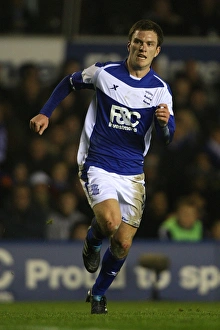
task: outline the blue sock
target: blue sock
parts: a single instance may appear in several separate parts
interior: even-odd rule
[[[122,259],[118,259],[111,253],[110,248],[108,248],[103,256],[102,265],[100,272],[92,289],[92,293],[95,299],[99,300],[105,293],[107,289],[108,289],[123,265],[126,259],[126,257]]]
[[[87,234],[87,238],[89,243],[94,246],[95,249],[100,249],[101,247],[103,238],[105,238],[105,237],[102,233],[100,228],[95,218],[93,218],[90,229],[88,230]]]

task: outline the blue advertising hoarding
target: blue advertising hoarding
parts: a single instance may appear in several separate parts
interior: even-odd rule
[[[209,84],[214,84],[220,81],[220,67],[219,63],[220,57],[220,42],[214,42],[211,40],[203,39],[188,39],[178,38],[164,43],[160,54],[156,60],[156,72],[164,79],[172,79],[176,72],[183,69],[186,62],[192,60],[197,62],[199,72],[204,79]],[[96,62],[116,61],[125,59],[127,56],[127,39],[108,38],[104,39],[89,38],[80,40],[74,40],[67,43],[66,47],[65,58],[69,59],[76,58],[81,64],[82,68],[88,67]]]
[[[135,241],[125,264],[113,284],[108,291],[108,299],[115,300],[143,300],[151,299],[152,290],[155,274],[152,270],[140,266],[139,259],[142,254],[149,253],[162,253],[170,259],[170,268],[161,272],[157,285],[160,298],[168,300],[203,301],[215,301],[220,300],[220,244],[212,242],[191,244],[185,243],[164,243],[145,241]],[[93,285],[96,275],[87,272],[84,268],[81,256],[82,250],[82,243],[62,243],[58,242],[48,243],[44,242],[24,243],[10,243],[2,242],[0,248],[0,301],[31,301],[56,300],[60,301],[79,300],[84,300],[88,289]],[[104,243],[103,250],[108,246]]]

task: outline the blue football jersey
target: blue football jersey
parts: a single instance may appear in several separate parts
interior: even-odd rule
[[[110,172],[125,175],[133,175],[143,173],[144,157],[147,153],[150,145],[151,134],[154,123],[159,136],[165,138],[163,130],[159,125],[154,115],[157,106],[161,103],[167,103],[170,112],[170,116],[165,135],[168,135],[169,142],[171,142],[175,127],[172,105],[172,95],[169,87],[151,68],[146,76],[140,79],[130,75],[124,61],[121,62],[97,63],[79,73],[72,74],[70,79],[73,89],[92,88],[96,91],[95,95],[89,107],[85,121],[80,141],[78,153],[78,163],[81,170],[86,170],[91,166],[96,166]]]

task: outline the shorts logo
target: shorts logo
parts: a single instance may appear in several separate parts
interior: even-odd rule
[[[91,187],[91,194],[94,195],[98,195],[99,193],[99,189],[97,184],[92,184]]]
[[[135,127],[139,124],[139,120],[137,120],[141,118],[141,114],[136,111],[131,111],[127,108],[114,105],[112,105],[110,116],[109,127],[116,128],[114,129],[119,129],[129,131],[137,132],[137,128]]]

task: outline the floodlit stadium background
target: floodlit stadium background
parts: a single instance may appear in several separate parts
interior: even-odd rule
[[[58,81],[67,74],[98,61],[119,60],[126,58],[127,31],[137,19],[150,18],[159,23],[164,30],[165,38],[161,53],[154,65],[155,69],[172,87],[177,124],[177,133],[173,143],[165,151],[156,139],[146,160],[147,190],[148,198],[143,220],[130,256],[118,281],[110,291],[110,298],[117,299],[119,291],[121,299],[143,299],[151,297],[155,275],[153,271],[139,266],[139,257],[142,253],[163,252],[170,258],[170,267],[161,273],[158,286],[161,298],[169,299],[206,300],[220,300],[220,264],[218,260],[220,233],[220,113],[218,102],[220,87],[220,68],[219,64],[220,44],[220,1],[173,1],[169,0],[139,1],[137,6],[133,1],[96,1],[92,3],[88,0],[45,1],[41,0],[0,2],[0,222],[0,265],[0,300],[71,299],[79,299],[94,280],[84,273],[81,258],[82,235],[92,216],[77,179],[76,153],[79,135],[87,107],[92,95],[89,91],[70,96],[55,112],[51,119],[50,128],[40,139],[29,130],[29,119],[38,112]],[[187,243],[161,242],[158,232],[161,222],[175,211],[175,205],[182,196],[188,196],[195,202],[204,228],[203,239],[199,242]],[[73,203],[72,213],[69,217],[69,229],[62,238],[49,237],[47,229],[55,215],[59,217],[57,207],[66,189],[70,190]],[[12,220],[21,215],[22,199],[26,198],[28,204],[31,198],[42,206],[23,219],[25,224],[16,227]],[[17,191],[18,197],[15,201],[16,187],[21,183],[31,188],[25,192]],[[79,212],[80,237],[74,226],[76,211]]]

